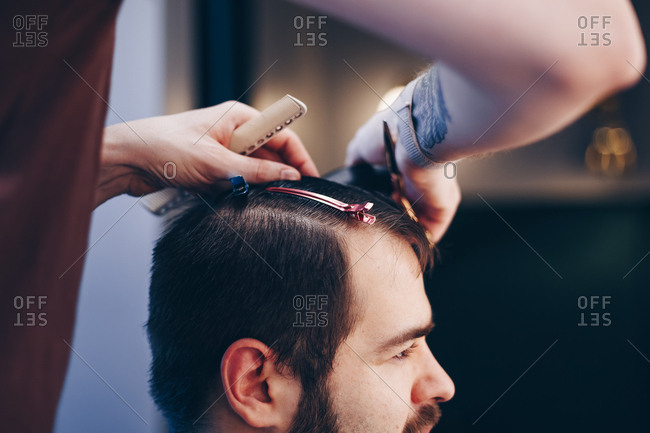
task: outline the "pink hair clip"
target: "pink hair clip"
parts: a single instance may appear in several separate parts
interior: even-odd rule
[[[366,214],[365,212],[371,209],[375,205],[371,202],[367,202],[363,204],[348,204],[324,195],[309,191],[291,188],[279,187],[267,187],[266,190],[268,191],[285,193],[299,196],[311,199],[347,213],[351,217],[367,224],[373,224],[377,220],[375,216]]]

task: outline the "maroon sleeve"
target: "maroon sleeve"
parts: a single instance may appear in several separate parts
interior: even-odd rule
[[[0,430],[10,432],[51,432],[67,367],[76,307],[97,177],[102,134],[107,107],[103,101],[108,99],[116,19],[119,1],[61,1],[57,0],[27,1],[3,0],[0,9],[0,373],[2,400],[0,406]]]

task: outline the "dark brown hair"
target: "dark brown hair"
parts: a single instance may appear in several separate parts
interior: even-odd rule
[[[251,188],[246,196],[234,197],[230,192],[201,200],[173,221],[154,249],[147,329],[153,355],[150,384],[153,398],[169,422],[172,431],[200,431],[201,421],[209,419],[207,415],[196,421],[223,392],[220,377],[220,363],[225,350],[236,340],[247,337],[257,339],[269,346],[275,355],[274,362],[285,366],[300,379],[304,390],[323,385],[321,379],[329,373],[338,347],[352,330],[355,314],[353,291],[349,287],[349,263],[344,234],[352,230],[374,230],[404,239],[411,244],[424,271],[431,266],[432,253],[422,229],[384,196],[316,178],[305,178],[298,182],[284,181]],[[370,226],[348,217],[345,213],[309,199],[265,190],[265,186],[282,186],[314,191],[349,203],[374,202],[371,214],[377,217],[376,223]],[[320,317],[327,318],[312,326],[296,326],[297,316],[294,301],[296,297],[321,296],[328,302],[319,306]]]

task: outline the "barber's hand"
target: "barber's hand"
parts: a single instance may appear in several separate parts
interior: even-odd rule
[[[258,113],[256,109],[241,103],[229,101],[218,105],[172,115],[149,118],[116,125],[105,128],[102,149],[100,173],[96,195],[96,206],[112,197],[124,193],[139,196],[167,187],[181,187],[192,190],[206,190],[217,181],[241,174],[248,183],[260,183],[283,179],[299,179],[301,175],[318,176],[318,170],[298,137],[293,131],[286,129],[275,135],[269,142],[249,156],[240,155],[228,150],[233,131]]]
[[[461,200],[461,191],[455,176],[456,172],[450,169],[445,170],[444,165],[436,165],[432,167],[424,168],[418,166],[412,162],[404,150],[397,143],[396,155],[398,166],[403,176],[406,195],[411,203],[420,223],[429,230],[435,242],[439,241],[446,232],[454,217]],[[453,178],[446,177],[453,174]]]
[[[398,138],[396,146],[396,154],[397,164],[404,178],[406,196],[413,205],[413,209],[422,225],[429,230],[436,242],[440,240],[448,228],[455,214],[461,199],[461,193],[456,178],[447,178],[443,164],[425,168],[419,167],[411,161]],[[387,122],[395,140],[397,137],[397,124],[402,121],[393,110],[387,109],[377,113],[366,122],[358,131],[348,146],[346,165],[354,164],[362,161],[376,165],[386,165],[383,134],[383,120]],[[446,170],[451,174],[452,170]]]

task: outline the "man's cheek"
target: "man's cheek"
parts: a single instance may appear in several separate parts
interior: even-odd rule
[[[378,374],[372,373],[368,385],[367,392],[365,396],[368,411],[375,420],[375,432],[401,432],[407,420],[412,413],[410,402],[410,387],[408,383],[408,375],[404,374],[396,374],[383,376],[378,372]]]
[[[396,430],[389,430],[402,432],[408,418],[416,415],[411,400],[411,394],[414,382],[413,369],[408,365],[398,365],[387,363],[385,367],[376,370],[377,376],[381,377],[381,386],[375,389],[376,398],[382,401],[377,401],[377,405],[383,405],[383,409],[384,413],[389,414],[394,425],[397,420],[399,428]]]
[[[413,365],[407,361],[390,361],[380,368],[375,369],[376,373],[375,377],[380,381],[392,396],[392,401],[396,400],[400,401],[402,406],[408,408],[411,403],[411,393],[414,384],[415,374]]]

